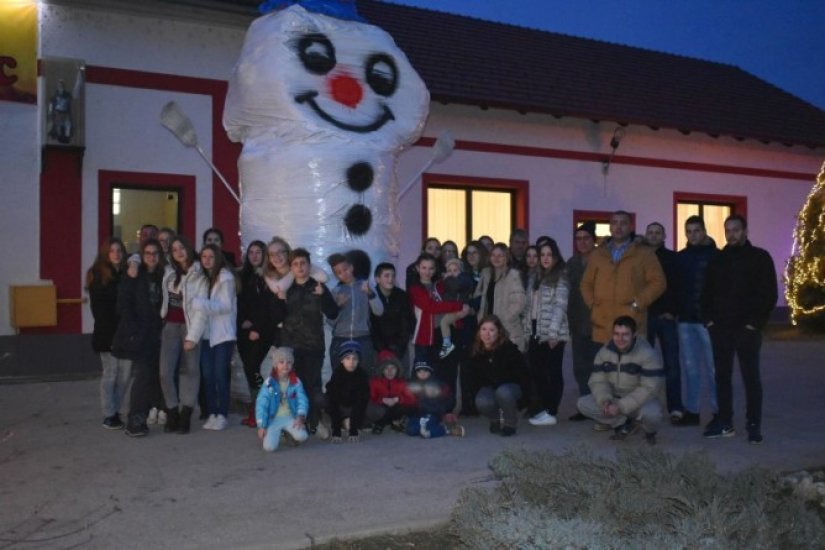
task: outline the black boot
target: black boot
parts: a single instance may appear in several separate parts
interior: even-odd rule
[[[179,414],[178,409],[179,408],[175,407],[167,410],[167,421],[164,427],[164,433],[173,433],[178,430],[179,422]]]
[[[190,424],[191,416],[193,411],[192,407],[183,406],[180,411],[180,415],[176,418],[177,424],[177,434],[188,434],[190,430]]]

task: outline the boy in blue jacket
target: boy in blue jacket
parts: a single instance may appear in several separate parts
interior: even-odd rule
[[[266,377],[256,399],[256,421],[258,429],[258,436],[263,442],[263,450],[270,452],[277,450],[282,430],[287,433],[296,442],[300,443],[307,439],[306,419],[309,406],[307,395],[300,380],[293,370],[294,358],[292,349],[282,347],[276,349],[273,355],[273,366],[268,374],[263,368],[262,376]]]

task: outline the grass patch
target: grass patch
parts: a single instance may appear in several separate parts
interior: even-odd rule
[[[498,482],[494,488],[473,488],[464,490],[446,528],[398,535],[384,535],[355,540],[337,540],[317,548],[332,550],[391,550],[410,549],[441,550],[457,548],[486,549],[516,548],[521,549],[700,549],[825,548],[824,500],[818,498],[811,485],[825,478],[822,472],[787,475],[753,467],[733,474],[720,474],[707,455],[698,451],[676,456],[652,447],[619,449],[615,460],[594,455],[587,447],[577,447],[559,455],[546,451],[506,450],[489,464]]]

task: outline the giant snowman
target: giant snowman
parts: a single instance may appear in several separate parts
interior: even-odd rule
[[[240,227],[243,246],[258,238],[266,243],[275,235],[286,238],[292,246],[303,246],[311,251],[316,262],[337,251],[364,250],[374,263],[398,258],[400,227],[397,196],[396,159],[401,150],[419,138],[428,113],[429,91],[406,57],[386,32],[361,20],[352,1],[269,1],[260,7],[264,15],[251,23],[241,54],[230,80],[223,121],[230,139],[244,144],[239,163],[241,190]]]

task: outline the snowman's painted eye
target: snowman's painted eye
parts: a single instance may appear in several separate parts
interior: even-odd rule
[[[366,81],[374,92],[382,96],[391,96],[396,90],[398,83],[398,69],[393,59],[389,56],[385,54],[373,54],[367,59],[366,66]]]
[[[307,70],[311,73],[319,75],[323,75],[329,72],[335,67],[336,63],[335,49],[330,40],[324,34],[309,34],[300,38],[297,45],[298,53],[301,61]]]

